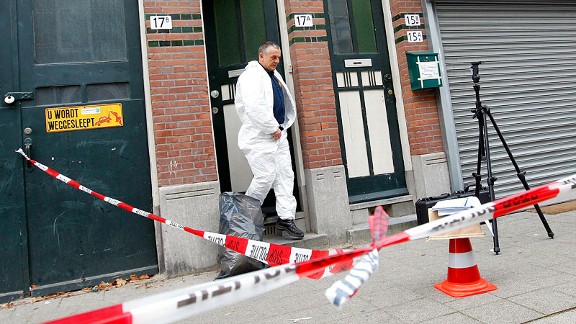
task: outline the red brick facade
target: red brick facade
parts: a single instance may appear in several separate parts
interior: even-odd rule
[[[153,33],[149,28],[149,21],[147,20],[148,63],[156,150],[156,159],[159,185],[164,186],[191,183],[198,183],[217,180],[217,173],[208,89],[208,79],[202,29],[201,10],[201,1],[144,1],[146,15],[165,15],[169,14],[186,15],[183,19],[173,19],[173,27],[182,27],[195,28],[192,32],[168,33]]]
[[[287,36],[289,37],[295,92],[298,110],[298,118],[300,130],[304,169],[312,169],[342,164],[335,102],[332,79],[332,75],[326,30],[293,29],[294,23],[293,14],[303,13],[318,14],[323,17],[324,12],[323,1],[296,1],[285,1],[286,9],[286,16],[289,17],[288,30],[294,30]],[[326,25],[325,18],[314,18],[314,25]]]
[[[173,27],[184,27],[180,33],[156,33],[147,28],[148,60],[153,117],[156,158],[159,186],[165,186],[218,180],[212,128],[205,53],[201,14],[201,1],[152,1],[144,0],[145,15],[165,14],[187,15],[182,19],[173,19]],[[304,169],[312,169],[342,164],[339,135],[326,29],[291,28],[294,24],[293,14],[302,13],[319,14],[314,19],[315,26],[326,25],[323,1],[285,0],[289,44],[295,93],[297,104]],[[396,45],[410,149],[410,155],[420,155],[443,151],[435,90],[411,90],[405,51],[428,50],[426,43],[410,43],[405,40],[398,42],[399,38],[406,35],[403,17],[404,13],[422,13],[421,0],[408,1],[390,0],[392,17],[398,18],[394,21]]]
[[[440,152],[444,151],[437,104],[436,90],[420,90],[412,91],[410,84],[410,80],[406,55],[406,51],[423,51],[429,49],[426,40],[422,43],[408,43],[405,38],[408,29],[404,26],[403,14],[417,14],[423,12],[422,6],[422,2],[418,0],[390,0],[391,16],[397,18],[393,23],[395,30],[395,40],[404,39],[402,42],[396,42],[396,47],[400,77],[407,128],[411,156]],[[425,35],[425,25],[427,22],[421,17],[422,31]]]

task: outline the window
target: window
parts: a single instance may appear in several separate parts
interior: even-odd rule
[[[110,61],[127,61],[127,47],[126,43],[124,7],[122,0],[91,0],[87,1],[69,0],[34,0],[33,6],[34,14],[34,28],[35,64]]]
[[[377,52],[376,39],[372,10],[370,0],[327,0],[330,28],[334,54],[360,54],[373,53]]]

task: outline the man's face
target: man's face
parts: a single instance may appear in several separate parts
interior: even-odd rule
[[[281,52],[280,50],[273,47],[268,47],[265,52],[266,53],[260,53],[259,56],[259,61],[262,66],[266,69],[270,71],[274,71],[279,63],[281,56]]]

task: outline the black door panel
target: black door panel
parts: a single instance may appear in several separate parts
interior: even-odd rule
[[[16,290],[23,294],[45,294],[90,286],[120,276],[157,273],[157,260],[153,222],[108,204],[67,185],[36,168],[26,165],[14,151],[22,146],[31,157],[94,190],[145,210],[152,210],[152,200],[139,31],[138,4],[129,0],[83,1],[43,1],[21,0],[0,5],[1,12],[11,12],[10,21],[0,20],[0,28],[12,31],[0,50],[0,61],[14,63],[5,68],[12,73],[1,72],[0,87],[1,91],[28,92],[30,96],[9,106],[0,105],[0,174],[1,218],[0,233],[3,243],[0,252],[0,295]],[[56,108],[66,111],[98,112],[105,103],[120,107],[120,114],[97,117],[88,127],[68,128],[61,132],[47,126],[47,111]],[[75,125],[69,120],[62,119],[64,124]]]

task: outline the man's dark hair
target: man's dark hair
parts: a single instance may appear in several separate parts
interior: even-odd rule
[[[267,51],[269,47],[273,47],[280,50],[280,46],[274,42],[268,41],[264,43],[259,47],[258,53],[266,54]]]

